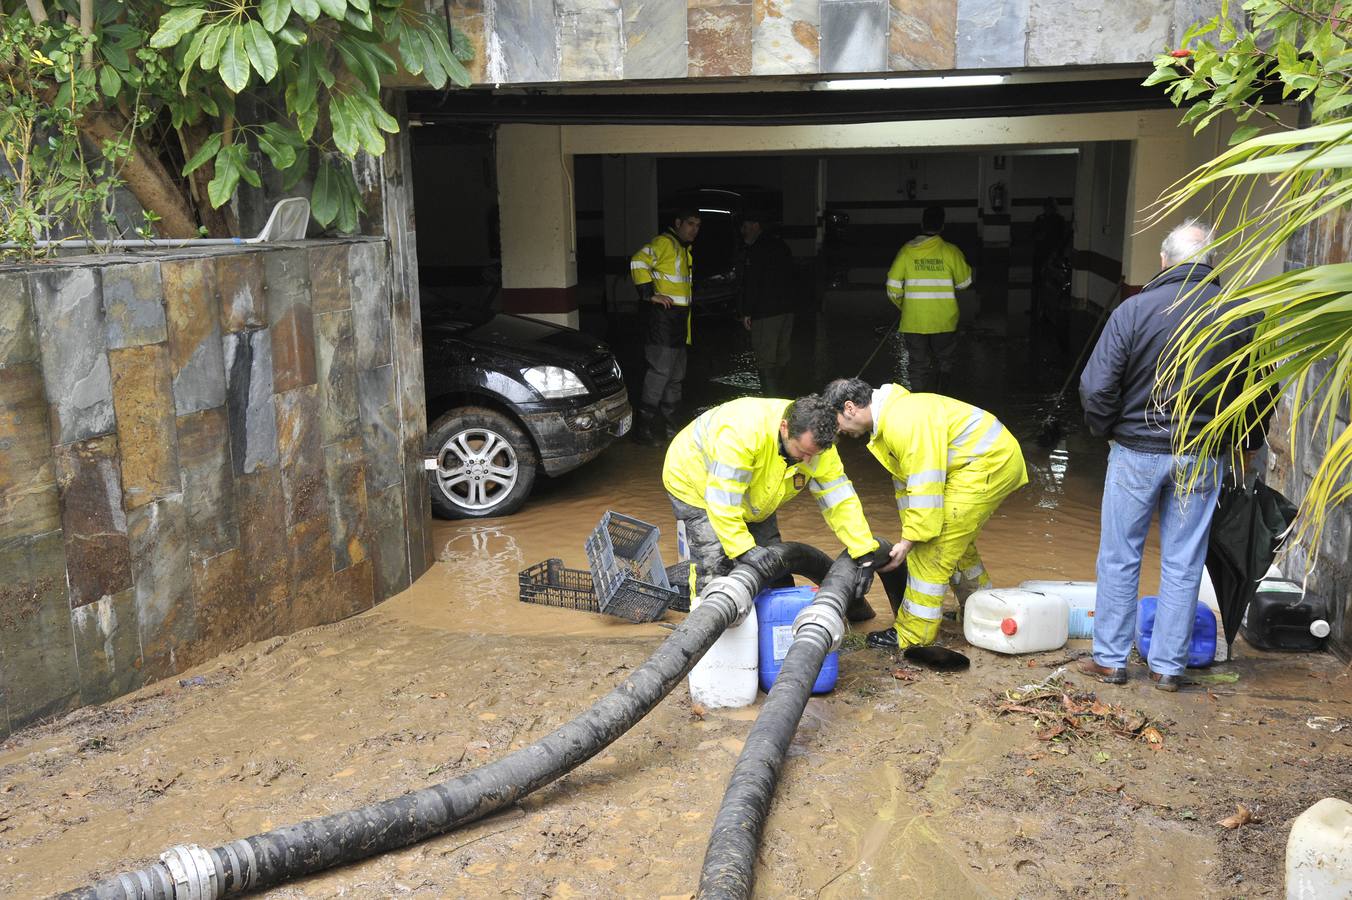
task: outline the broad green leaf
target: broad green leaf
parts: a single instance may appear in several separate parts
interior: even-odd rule
[[[291,11],[291,0],[261,0],[259,7],[259,13],[264,28],[270,33],[278,33],[286,23]]]
[[[468,36],[458,28],[453,27],[451,49],[455,58],[463,63],[474,59],[474,50],[473,45]]]
[[[292,26],[288,25],[281,28],[276,34],[277,39],[289,45],[300,47],[306,44],[308,37],[306,33]]]
[[[347,0],[347,5],[361,13],[370,13],[371,9],[369,0]]]
[[[201,68],[205,71],[210,71],[218,67],[221,54],[225,44],[231,33],[230,25],[220,22],[207,26],[209,33],[204,41],[200,63]]]
[[[230,200],[240,179],[240,174],[235,165],[234,155],[223,151],[217,157],[214,176],[208,184],[208,198],[214,208],[219,208]]]
[[[276,76],[278,69],[278,60],[274,44],[263,26],[257,20],[251,20],[244,27],[245,44],[249,61],[253,68],[267,84]]]
[[[291,4],[293,10],[307,22],[312,23],[316,21],[320,14],[320,7],[317,0],[292,0]]]
[[[1255,125],[1245,125],[1235,130],[1231,135],[1228,142],[1232,146],[1248,140],[1260,132],[1261,128]]]
[[[149,46],[155,48],[167,48],[175,46],[183,36],[195,29],[207,11],[203,7],[185,7],[172,9],[160,17],[158,29],[150,39]]]
[[[121,88],[122,80],[111,65],[105,65],[99,68],[99,80],[100,88],[105,97],[112,98],[116,97]]]
[[[307,173],[309,169],[310,150],[306,147],[301,149],[292,165],[283,171],[281,186],[284,191],[291,191]]]
[[[344,166],[341,170],[335,172],[340,194],[336,226],[339,231],[347,233],[355,232],[359,224],[359,216],[362,209],[361,197],[356,185],[350,166]]]
[[[365,51],[365,46],[359,41],[339,41],[335,46],[349,71],[359,79],[373,93],[378,93],[380,89],[380,76],[372,60]]]
[[[359,140],[348,97],[344,95],[335,95],[332,99],[329,110],[333,138],[335,145],[341,153],[348,157],[352,157],[356,152],[359,146]]]
[[[354,9],[349,8],[346,12],[344,19],[349,25],[358,30],[364,32],[372,32],[374,28],[372,16],[370,12],[360,12]]]
[[[249,83],[250,67],[244,38],[245,28],[236,26],[231,31],[222,50],[218,71],[223,81],[230,90],[237,94]]]
[[[294,163],[296,154],[294,148],[289,144],[277,141],[275,136],[264,129],[256,138],[261,151],[267,155],[274,168],[280,171],[288,168]]]
[[[362,96],[361,101],[368,107],[373,124],[382,131],[392,134],[399,132],[399,122],[382,107],[378,98],[371,96]]]
[[[327,15],[340,21],[344,18],[347,6],[346,0],[317,0],[320,9]]]
[[[309,141],[313,136],[318,120],[318,106],[313,104],[300,110],[296,113],[296,120],[299,132],[305,140]]]
[[[186,176],[202,166],[208,160],[216,156],[220,149],[222,140],[222,133],[212,133],[194,155],[185,165],[182,171],[182,175]]]
[[[340,196],[333,169],[328,163],[321,163],[311,193],[311,215],[321,227],[328,227],[334,220],[337,215]]]

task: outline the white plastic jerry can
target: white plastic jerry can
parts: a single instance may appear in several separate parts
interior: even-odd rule
[[[969,644],[1000,653],[1013,654],[1037,652],[1059,648],[1067,642],[1070,606],[1064,597],[1019,589],[985,589],[976,591],[967,599],[963,616],[964,635]]]
[[[1067,601],[1069,609],[1068,639],[1085,639],[1092,638],[1097,590],[1096,581],[1068,581],[1030,580],[1020,584],[1019,589],[1060,596]]]
[[[1352,804],[1336,798],[1325,798],[1300,814],[1293,822],[1287,843],[1285,863],[1286,897],[1290,900],[1323,900],[1352,897]]]
[[[738,708],[751,705],[756,699],[758,692],[758,622],[754,606],[741,624],[727,629],[693,668],[688,677],[692,701],[708,708]]]

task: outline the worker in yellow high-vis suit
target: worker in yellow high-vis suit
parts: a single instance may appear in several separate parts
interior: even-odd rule
[[[840,379],[828,385],[822,396],[837,415],[840,431],[854,437],[869,437],[868,449],[891,475],[901,523],[901,538],[890,550],[891,563],[879,569],[882,573],[904,562],[907,567],[906,585],[893,628],[869,634],[868,646],[889,650],[932,643],[938,635],[945,592],[951,583],[961,606],[974,590],[992,585],[974,543],[982,528],[1003,500],[1029,480],[1018,441],[991,413],[941,394],[915,394],[894,383],[875,390],[861,379]]]
[[[767,572],[773,567],[766,547],[781,541],[775,511],[807,487],[817,501],[825,521],[853,557],[866,567],[887,563],[889,548],[873,538],[858,498],[833,445],[837,432],[836,416],[820,397],[816,395],[793,400],[750,397],[734,400],[708,410],[683,429],[669,445],[663,468],[663,483],[671,498],[683,557],[689,557],[691,599],[702,591],[709,578],[729,572],[734,563],[748,563]],[[853,622],[873,617],[865,602],[847,611]]]
[[[682,384],[686,370],[687,345],[691,342],[691,317],[693,262],[690,246],[698,234],[702,221],[696,209],[678,210],[671,226],[639,249],[631,258],[630,271],[641,301],[647,306],[645,344],[646,372],[638,405],[635,438],[641,442],[653,444],[675,435],[677,410],[682,394]]]
[[[972,280],[972,271],[960,249],[940,237],[945,221],[944,208],[932,205],[922,213],[922,234],[903,245],[888,271],[886,285],[888,297],[901,312],[898,330],[902,335],[908,357],[909,386],[913,392],[939,392],[952,371],[956,357],[959,314],[956,291],[968,287]]]

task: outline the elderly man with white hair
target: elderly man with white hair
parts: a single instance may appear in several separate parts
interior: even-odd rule
[[[1191,437],[1213,418],[1229,391],[1218,392],[1215,407],[1202,408],[1184,424],[1176,420],[1176,387],[1158,384],[1160,358],[1188,315],[1211,304],[1220,289],[1210,265],[1211,229],[1191,218],[1172,230],[1161,245],[1161,272],[1140,291],[1113,311],[1080,379],[1080,396],[1090,432],[1111,440],[1102,507],[1092,659],[1081,660],[1080,671],[1110,684],[1127,682],[1126,662],[1134,637],[1143,546],[1154,514],[1158,510],[1161,541],[1161,574],[1158,606],[1147,664],[1157,689],[1177,692],[1186,662],[1211,521],[1221,483],[1218,459],[1175,454],[1177,430],[1186,426]],[[1240,323],[1212,348],[1205,370],[1250,340],[1254,321]]]

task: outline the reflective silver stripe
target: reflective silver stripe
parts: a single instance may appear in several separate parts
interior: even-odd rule
[[[907,299],[955,299],[955,295],[951,290],[947,291],[916,291],[908,289],[906,293]]]
[[[641,261],[640,261],[631,260],[630,266],[631,270],[649,270],[649,265]]]
[[[810,490],[814,493],[826,493],[837,486],[845,483],[848,479],[846,475],[842,475],[828,482],[822,482],[814,478],[808,480],[808,485]]]
[[[738,468],[729,464],[716,460],[710,460],[707,466],[707,472],[711,477],[748,484],[752,478],[752,472],[747,469]]]
[[[905,493],[906,485],[898,479],[894,478],[892,480],[895,491],[899,494]]]
[[[896,496],[896,506],[899,511],[904,511],[910,507],[910,497],[905,495]]]
[[[950,278],[907,278],[906,282],[908,285],[929,286],[941,286],[948,287],[953,283]]]
[[[943,597],[947,589],[947,585],[942,583],[932,583],[908,574],[907,581],[907,588],[921,594],[931,596]]]
[[[912,494],[905,498],[909,501],[907,505],[911,508],[943,508],[943,495],[916,495]]]
[[[659,273],[659,277],[667,281],[675,283],[690,283],[691,278],[688,276],[677,274]]]
[[[848,484],[839,484],[835,487],[816,495],[817,502],[821,510],[828,510],[852,498],[858,497],[852,486]]]
[[[945,479],[945,474],[944,470],[935,469],[933,470],[926,470],[909,475],[906,481],[906,488],[909,490],[922,485],[936,483],[943,483]]]
[[[965,579],[976,579],[985,573],[984,565],[977,565],[960,571],[960,575]]]
[[[983,412],[979,410],[973,409],[973,411],[963,423],[962,431],[954,438],[950,445],[955,447],[963,443],[975,433],[984,416]]]
[[[682,307],[690,305],[690,298],[677,296],[667,295],[670,296],[674,306],[680,306]]]
[[[942,606],[937,606],[931,607],[916,603],[908,599],[903,599],[902,606],[905,611],[917,617],[932,621],[942,619]]]
[[[997,420],[970,451],[972,457],[974,458],[980,455],[990,448],[1004,429],[1001,423]]]
[[[886,280],[886,286],[896,288],[903,288],[905,283],[903,281],[890,278]]]
[[[960,283],[954,285],[956,289],[964,289],[968,287],[972,282],[971,276]]]
[[[704,494],[706,502],[713,503],[719,503],[726,506],[735,507],[740,507],[743,499],[743,494],[728,491],[711,487],[706,487]]]

